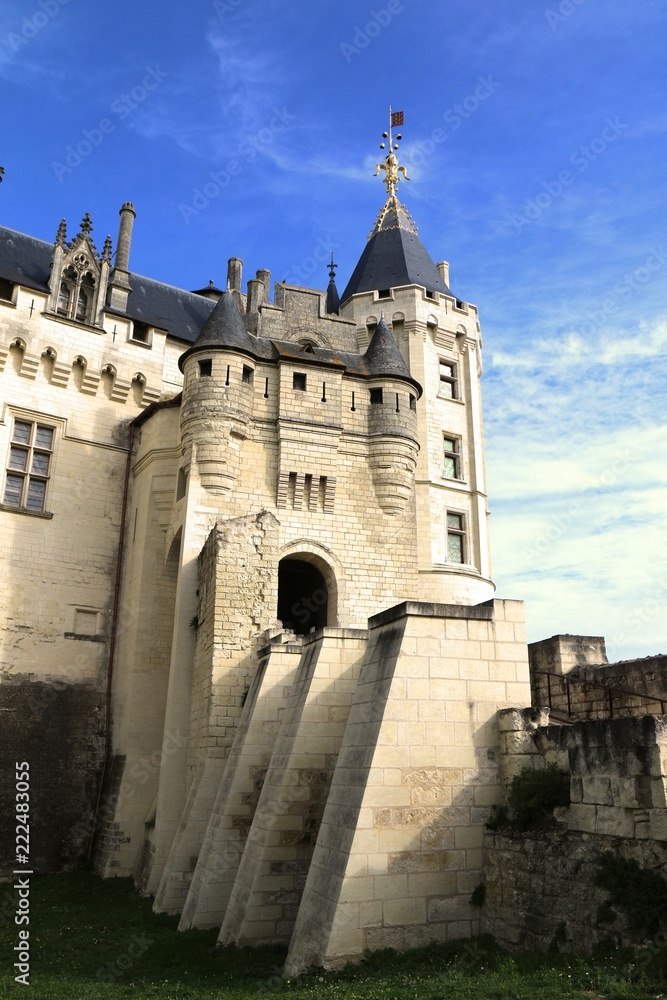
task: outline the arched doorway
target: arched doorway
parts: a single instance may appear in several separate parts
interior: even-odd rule
[[[308,634],[313,628],[318,629],[327,626],[329,596],[327,584],[323,575],[313,563],[289,556],[281,560],[279,564],[277,617],[282,621],[284,627],[292,629],[299,635]]]

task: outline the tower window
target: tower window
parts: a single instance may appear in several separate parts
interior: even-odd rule
[[[211,376],[212,374],[212,359],[207,359],[205,360],[200,360],[198,364],[199,364],[199,373],[200,377]]]
[[[446,398],[459,399],[459,394],[458,385],[457,366],[455,362],[443,361],[441,360],[439,364],[439,375],[440,383],[438,396]]]
[[[7,505],[42,513],[45,508],[46,489],[49,480],[54,438],[54,428],[34,422],[15,420],[11,441],[3,501]]]
[[[415,411],[416,411],[416,398],[414,395],[410,394],[409,400],[410,410]]]
[[[15,287],[17,286],[12,282],[3,278],[0,278],[0,300],[9,302],[13,302]]]
[[[132,335],[131,338],[134,342],[150,345],[150,328],[148,324],[140,321],[133,321]]]
[[[246,384],[252,385],[254,378],[254,370],[252,367],[244,365],[242,371],[242,382]]]
[[[307,381],[306,374],[294,372],[293,375],[293,390],[306,391]]]
[[[453,563],[465,563],[465,528],[464,515],[448,511],[446,516],[447,518],[447,561]]]
[[[460,439],[446,436],[443,438],[444,456],[444,477],[452,479],[461,479],[461,468]]]
[[[382,388],[376,388],[370,390],[370,403],[374,405],[381,404],[383,403],[383,392]]]

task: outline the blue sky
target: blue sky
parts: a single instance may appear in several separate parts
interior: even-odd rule
[[[374,5],[343,0],[223,0],[196,2],[86,4],[81,0],[4,0],[0,23],[0,76],[3,116],[1,207],[3,224],[51,241],[63,215],[74,232],[84,211],[92,214],[98,246],[109,231],[115,240],[120,203],[130,199],[137,209],[131,268],[187,289],[224,281],[228,256],[242,257],[247,278],[264,266],[274,275],[322,288],[328,279],[321,259],[334,249],[342,291],[383,199],[384,188],[372,175],[388,105],[405,111],[402,156],[412,179],[401,191],[433,260],[449,259],[454,293],[479,306],[484,340],[484,390],[494,571],[499,596],[525,599],[531,640],[562,632],[606,635],[610,659],[667,651],[667,470],[667,280],[667,0],[557,0],[493,0],[380,0]]]

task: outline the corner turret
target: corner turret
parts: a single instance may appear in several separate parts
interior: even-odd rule
[[[228,493],[237,481],[243,442],[246,438],[253,409],[253,388],[257,341],[248,334],[234,299],[234,291],[228,288],[221,296],[192,346],[179,358],[179,366],[184,375],[183,398],[181,413],[182,449],[186,475],[194,461],[203,487],[214,493]]]

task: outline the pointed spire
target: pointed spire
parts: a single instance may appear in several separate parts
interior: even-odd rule
[[[422,391],[420,384],[412,377],[400,351],[382,313],[380,319],[364,357],[367,374],[375,377],[382,376],[397,377],[408,381],[417,388],[420,396]]]
[[[338,265],[334,263],[334,256],[332,250],[331,260],[329,266],[329,282],[326,294],[326,314],[338,314],[340,301],[335,281],[335,270]]]
[[[112,251],[112,243],[111,236],[107,235],[104,243],[102,255],[102,260],[108,263],[112,262],[111,261]]]
[[[63,218],[60,223],[58,229],[55,244],[62,247],[66,247],[66,220]]]
[[[82,234],[88,236],[93,228],[92,221],[89,213],[87,211],[83,217],[80,225],[80,229]]]
[[[398,142],[394,142],[392,127],[403,124],[403,112],[392,113],[390,108],[390,120],[389,131],[383,134],[383,139],[388,139],[389,151],[383,163],[377,164],[374,177],[384,170],[384,182],[387,187],[388,196],[378,216],[366,246],[341,297],[341,302],[345,303],[351,296],[361,292],[380,291],[407,285],[421,286],[428,292],[436,291],[451,295],[447,282],[435,265],[419,238],[417,228],[408,211],[395,194],[401,178],[408,180],[406,168],[398,165]],[[400,140],[403,136],[397,135],[395,140]],[[381,148],[386,148],[387,143],[383,142]]]
[[[184,362],[194,351],[198,351],[203,348],[223,348],[236,349],[252,356],[256,356],[256,349],[253,345],[253,340],[245,329],[244,323],[234,299],[234,291],[228,287],[222,294],[203,326],[193,345],[179,358],[179,367],[182,372]]]

